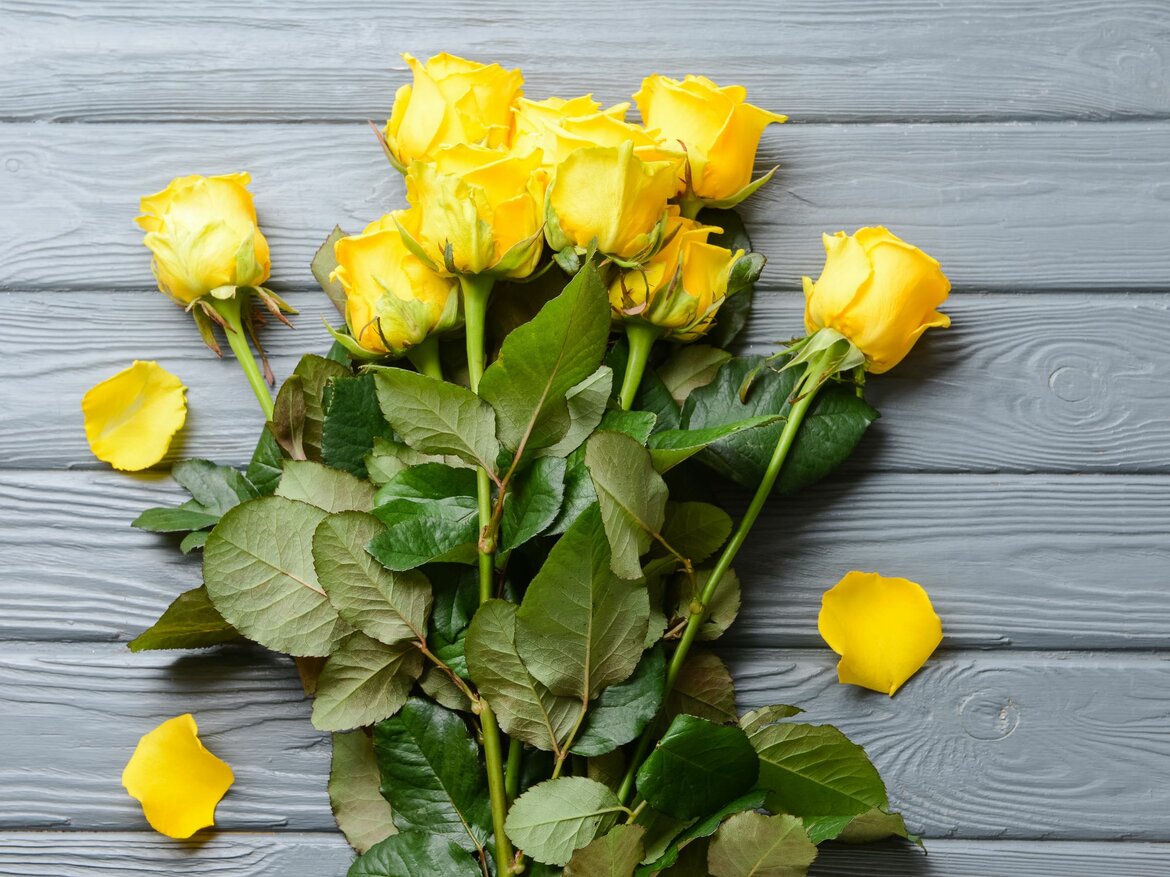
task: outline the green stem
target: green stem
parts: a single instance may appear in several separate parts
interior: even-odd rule
[[[437,336],[431,335],[417,345],[406,352],[406,357],[420,373],[439,380],[443,380],[443,376]]]
[[[702,199],[691,196],[688,189],[688,194],[684,195],[679,201],[680,215],[685,218],[694,220],[705,205]]]
[[[219,299],[211,296],[206,299],[227,325],[228,329],[225,333],[230,347],[241,367],[264,413],[266,420],[272,420],[274,404],[268,385],[261,372],[249,345],[242,318],[242,307],[249,298],[237,290],[237,294],[228,299]]]
[[[481,699],[481,720],[485,761],[495,841],[495,857],[498,876],[503,877],[512,871],[513,849],[504,827],[508,807],[507,786],[504,769],[501,736],[493,713],[486,701]],[[487,307],[494,280],[488,276],[460,276],[460,282],[463,296],[469,381],[471,389],[477,392],[485,367],[485,324]],[[494,545],[488,545],[481,537],[479,549],[479,595],[481,604],[492,598],[494,589]],[[488,472],[481,467],[477,471],[477,493],[480,530],[491,520],[491,481]]]
[[[747,510],[711,572],[697,600],[692,602],[688,621],[668,668],[665,686],[666,696],[671,693],[722,578],[726,574],[752,528],[772,490],[808,410],[834,361],[826,351],[809,362],[794,391],[798,398],[791,405],[783,428],[766,471]],[[637,771],[648,752],[657,724],[656,719],[643,732],[617,794],[623,804],[630,794]]]
[[[622,410],[629,411],[632,406],[654,343],[660,336],[661,332],[657,327],[640,320],[628,320],[625,324],[629,348],[626,369],[619,397]]]
[[[522,745],[518,739],[510,739],[505,775],[505,789],[508,801],[512,802],[517,797],[519,789],[522,751]]]

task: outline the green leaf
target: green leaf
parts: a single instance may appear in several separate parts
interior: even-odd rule
[[[729,296],[720,307],[715,325],[708,334],[707,339],[717,347],[727,347],[741,331],[749,318],[755,289],[749,286]],[[710,235],[709,243],[735,251],[741,249],[748,253],[752,253],[752,244],[741,217],[734,209],[704,208],[699,215],[699,221],[723,229],[722,233]]]
[[[366,726],[391,716],[405,703],[412,684],[422,671],[422,656],[413,643],[408,641],[389,646],[356,630],[344,638],[337,649],[327,660],[318,680],[312,715],[312,723],[318,730],[341,731]]]
[[[682,820],[676,819],[652,808],[648,807],[639,816],[638,823],[647,829],[644,839],[645,855],[643,863],[654,861],[665,854],[671,845],[695,820]]]
[[[312,544],[314,567],[321,585],[342,619],[367,635],[390,646],[405,640],[425,641],[427,617],[431,604],[431,589],[426,577],[417,571],[391,572],[366,551],[366,546],[386,530],[374,516],[360,512],[348,511],[326,517],[316,529]]]
[[[434,605],[431,618],[432,640],[439,644],[453,643],[467,629],[479,606],[479,592],[478,571],[461,566],[436,564],[429,567],[434,595]]]
[[[284,457],[275,435],[266,427],[262,431],[246,471],[246,477],[256,488],[259,494],[265,496],[273,494],[281,476]]]
[[[721,547],[730,535],[733,526],[730,516],[719,507],[708,503],[690,501],[686,502],[668,502],[662,532],[663,540],[681,555],[691,560],[692,564],[698,564],[705,560]],[[724,589],[725,583],[721,581],[720,590]]]
[[[129,649],[134,652],[150,650],[202,648],[237,639],[240,635],[220,614],[212,604],[205,588],[201,586],[183,593],[178,596],[151,627],[134,638],[129,644]]]
[[[560,743],[572,729],[581,709],[581,701],[554,695],[528,672],[516,648],[516,605],[495,598],[481,605],[467,633],[465,654],[468,670],[480,693],[487,701],[496,715],[500,725],[509,736],[546,751],[557,751]]]
[[[478,748],[462,718],[455,713],[419,698],[411,698],[397,715],[375,725],[374,747],[382,779],[381,791],[393,807],[396,825],[403,832],[417,830],[451,841],[473,853],[486,842],[490,834],[490,811],[484,783],[484,768]]]
[[[845,843],[868,843],[892,837],[899,837],[922,846],[922,840],[909,832],[901,814],[888,812],[881,808],[875,808],[864,813],[851,817],[813,817],[804,820],[806,830],[811,841],[816,844],[835,839]]]
[[[469,698],[455,683],[450,675],[436,666],[431,666],[426,669],[419,680],[419,685],[424,693],[441,705],[449,709],[467,712],[471,712],[472,704]]]
[[[214,607],[243,635],[271,649],[298,656],[327,656],[349,629],[328,600],[316,577],[311,554],[312,535],[327,513],[307,504],[275,496],[258,498],[228,511],[210,534],[204,550],[203,567],[204,582]]]
[[[426,463],[441,463],[455,467],[464,467],[462,461],[451,455],[430,455],[421,453],[403,443],[384,438],[375,438],[371,452],[364,458],[369,480],[381,487],[395,475],[408,468]]]
[[[188,533],[181,541],[179,546],[181,551],[184,555],[188,554],[193,550],[197,548],[202,548],[210,534],[210,530],[199,530]]]
[[[568,456],[564,484],[564,496],[560,513],[546,532],[546,536],[566,532],[584,510],[597,502],[597,497],[585,461],[585,449],[583,445]]]
[[[308,459],[304,437],[306,418],[306,400],[303,379],[294,373],[283,382],[279,389],[274,403],[273,410],[266,427],[283,454],[291,459],[300,460]]]
[[[477,465],[494,472],[500,444],[496,438],[496,414],[488,404],[466,388],[414,372],[393,368],[384,368],[375,373],[377,393],[384,417],[407,445],[425,454],[454,455],[470,465]]]
[[[765,793],[761,790],[754,790],[735,799],[710,815],[696,822],[673,841],[668,849],[658,859],[639,871],[639,876],[643,873],[650,874],[675,865],[684,849],[694,841],[709,837],[715,833],[724,819],[733,814],[759,809],[764,805]]]
[[[598,429],[621,433],[635,439],[641,445],[645,447],[656,424],[656,416],[650,411],[633,411],[611,410],[606,412],[600,424]]]
[[[647,650],[630,678],[603,691],[590,708],[583,726],[571,749],[573,754],[591,757],[603,755],[635,739],[657,714],[662,702],[665,683],[665,661],[662,649],[657,647]]]
[[[629,678],[641,656],[650,612],[646,588],[617,578],[610,569],[610,550],[596,506],[585,511],[552,549],[544,565],[530,583],[517,616],[517,645],[522,658],[530,673],[556,694],[582,699],[593,699],[606,687]]]
[[[564,877],[631,877],[644,855],[643,842],[644,828],[635,824],[617,825],[603,836],[599,837],[575,852],[565,868]]]
[[[405,831],[380,842],[352,864],[346,877],[481,877],[481,871],[472,855],[457,844],[443,837],[420,831]]]
[[[782,492],[792,492],[814,482],[834,469],[848,457],[870,423],[878,417],[876,410],[860,399],[850,387],[830,382],[821,389],[810,407],[777,482],[777,489]],[[686,429],[698,429],[735,423],[754,416],[788,414],[788,402],[800,370],[779,371],[766,365],[761,357],[733,358],[721,368],[713,382],[691,393],[683,410],[682,421]],[[763,477],[783,426],[779,421],[770,426],[747,430],[715,442],[698,455],[698,459],[718,472],[750,488],[755,488]],[[746,378],[758,368],[759,372],[744,403],[740,401],[739,391]]]
[[[338,225],[332,231],[315,253],[310,264],[311,272],[316,280],[340,314],[344,317],[346,308],[347,299],[344,289],[339,281],[331,279],[331,275],[338,265],[334,248],[337,241],[346,235]]]
[[[547,457],[539,459],[531,466],[517,475],[513,481],[510,493],[504,505],[500,551],[512,550],[538,535],[550,526],[559,514],[564,497],[565,459]]]
[[[479,386],[479,393],[498,413],[500,440],[512,451],[532,452],[555,444],[567,435],[572,422],[566,399],[568,393],[595,373],[602,361],[610,329],[610,309],[608,295],[594,265],[586,265],[566,286],[560,295],[548,302],[531,321],[518,327],[506,337],[498,358],[485,372]]]
[[[237,505],[260,495],[255,486],[238,470],[201,459],[188,459],[175,464],[171,471],[173,479],[187,489],[197,504],[208,514],[221,515]]]
[[[784,418],[777,416],[760,416],[733,423],[692,430],[677,429],[660,431],[649,437],[649,446],[654,467],[660,474],[668,471],[716,442],[745,431],[776,423]]]
[[[348,376],[349,369],[336,361],[315,355],[304,355],[294,370],[293,375],[300,378],[300,384],[304,400],[303,445],[307,458],[319,462],[322,458],[322,439],[324,420],[324,398],[327,386],[331,379]]]
[[[719,638],[736,619],[741,603],[741,587],[735,571],[729,569],[722,578],[711,601],[707,606],[705,617],[697,635],[698,640],[711,641]],[[701,594],[712,570],[697,570],[693,581],[684,574],[676,575],[672,582],[669,607],[673,615],[683,621],[689,614],[689,607],[697,592]]]
[[[435,462],[407,469],[395,476],[378,491],[374,514],[385,526],[385,531],[374,538],[367,548],[387,569],[402,572],[436,560],[473,560],[479,527],[475,472],[467,469],[454,469]]]
[[[577,449],[598,426],[606,412],[612,391],[613,373],[609,367],[602,365],[591,375],[569,390],[565,398],[570,424],[564,436],[555,443],[535,451],[534,456],[565,457]]]
[[[655,370],[657,374],[677,405],[682,406],[692,391],[709,383],[714,379],[719,369],[732,355],[725,350],[701,344],[688,344],[682,346],[664,363]]]
[[[195,531],[212,526],[219,521],[220,515],[206,512],[183,506],[177,507],[158,507],[144,510],[130,525],[136,528],[157,533],[171,533]]]
[[[785,814],[769,816],[754,812],[745,812],[734,815],[721,826],[710,846],[708,854],[708,864],[712,877],[804,877],[817,854],[817,847],[810,842],[799,819]]]
[[[737,726],[722,725],[689,715],[680,715],[675,718],[655,749],[639,769],[637,776],[637,792],[655,809],[675,818],[686,819],[708,814],[747,792],[755,783],[760,771],[759,761],[745,733]]]
[[[850,817],[888,806],[884,783],[862,749],[833,726],[777,721],[784,713],[755,711],[743,716],[741,723],[760,758],[760,786],[768,790],[768,809],[805,818],[826,817]]]
[[[659,532],[664,522],[668,490],[660,475],[654,471],[649,453],[634,439],[617,432],[599,431],[590,437],[586,445],[585,461],[598,497],[604,528],[612,550],[611,566],[616,574],[627,579],[639,579],[642,575],[640,557],[649,550],[652,535]]]
[[[351,846],[359,853],[364,853],[380,841],[396,833],[390,805],[379,793],[380,780],[371,737],[362,730],[350,733],[336,733],[332,735],[332,757],[328,785],[330,805],[337,824]]]
[[[584,777],[563,777],[538,784],[517,799],[508,814],[505,826],[506,833],[515,845],[536,861],[556,865],[565,865],[575,852],[612,827],[619,813],[626,811],[610,788]]]
[[[681,714],[694,716],[719,723],[734,723],[737,717],[733,681],[724,663],[718,656],[708,652],[695,651],[687,656],[667,703],[667,714],[673,716]]]
[[[382,414],[378,399],[373,374],[364,374],[356,377],[340,377],[333,379],[329,386],[326,411],[322,432],[322,454],[324,462],[334,468],[343,470],[363,479],[369,476],[364,458],[373,451],[375,441],[380,438],[390,439],[390,428]]]
[[[655,414],[655,430],[676,429],[680,427],[680,406],[671,395],[667,386],[653,369],[645,371],[636,400],[636,408]]]
[[[284,471],[276,491],[277,496],[306,503],[328,512],[357,511],[368,511],[373,507],[375,490],[369,482],[343,471],[314,462],[289,460],[284,463]]]

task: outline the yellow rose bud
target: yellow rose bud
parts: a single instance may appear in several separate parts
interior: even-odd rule
[[[413,72],[413,84],[400,87],[396,94],[391,116],[386,125],[384,133],[388,152],[403,170],[414,161],[432,159],[442,147],[461,143],[498,147],[508,144],[512,131],[512,105],[522,94],[523,77],[519,70],[506,70],[497,64],[482,64],[444,53],[433,57],[424,64],[409,54],[402,55]]]
[[[732,269],[745,255],[743,250],[733,251],[707,242],[708,236],[722,231],[679,216],[676,208],[672,208],[667,227],[667,243],[642,268],[623,272],[610,287],[610,301],[616,317],[641,320],[661,329],[663,337],[684,343],[696,340],[710,329],[724,300],[756,277],[731,285]]]
[[[576,149],[557,165],[549,189],[546,214],[546,237],[554,250],[560,251],[570,247],[583,254],[595,243],[599,252],[623,265],[639,264],[651,256],[663,242],[667,215],[667,203],[677,190],[677,162],[672,160],[644,160],[637,155],[634,143],[628,140],[617,146],[594,146]]]
[[[865,355],[867,371],[880,374],[899,364],[927,328],[950,326],[950,317],[935,310],[946,300],[951,286],[936,260],[882,227],[866,227],[849,236],[843,232],[822,236],[827,256],[821,276],[815,283],[808,277],[802,278],[806,300],[805,323],[809,334],[827,328],[840,333]]]
[[[359,355],[399,355],[422,342],[433,333],[444,331],[459,324],[459,305],[455,281],[435,273],[407,248],[392,216],[385,216],[366,227],[361,234],[339,239],[333,247],[338,264],[331,277],[340,283],[346,294],[346,321],[353,340],[357,342]]]
[[[221,287],[256,286],[268,279],[270,268],[269,246],[258,226],[252,196],[245,187],[250,181],[249,173],[207,177],[197,175],[175,178],[163,191],[141,198],[141,214],[135,222],[147,232],[143,241],[154,255],[152,267],[160,289],[185,306]]]
[[[745,199],[770,178],[771,173],[753,183],[751,179],[756,153],[763,130],[769,124],[786,121],[786,117],[746,103],[747,90],[740,86],[719,86],[703,76],[687,76],[681,81],[659,75],[646,77],[634,98],[647,128],[657,129],[668,146],[683,145],[687,154],[688,197],[712,206],[729,207]]]
[[[541,225],[547,178],[539,152],[522,155],[475,146],[459,145],[440,150],[432,161],[412,163],[406,177],[407,199],[412,208],[394,214],[407,245],[434,269],[449,275],[490,275],[523,278],[534,272],[543,248]]]

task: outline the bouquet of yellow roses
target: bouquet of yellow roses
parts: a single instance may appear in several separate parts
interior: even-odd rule
[[[878,414],[863,398],[864,376],[895,367],[927,328],[949,324],[938,310],[950,288],[936,261],[882,227],[824,236],[827,259],[818,281],[805,278],[805,333],[768,356],[736,356],[729,348],[749,316],[754,284],[764,266],[734,208],[774,176],[752,174],[764,128],[785,118],[747,103],[743,87],[651,75],[634,96],[642,124],[627,122],[628,104],[523,97],[521,73],[441,54],[424,64],[407,55],[414,83],[400,87],[380,141],[393,172],[404,174],[406,203],[351,235],[335,229],[311,267],[341,316],[328,355],[306,354],[273,398],[257,331],[263,312],[282,320],[293,310],[267,286],[270,258],[243,175],[180,178],[141,205],[159,288],[185,306],[214,350],[222,331],[260,401],[265,426],[246,472],[191,459],[171,471],[192,496],[182,507],[147,509],[134,525],[182,536],[183,552],[202,551],[202,585],[180,596],[131,649],[203,648],[242,637],[297,659],[317,729],[334,734],[330,795],[339,826],[359,853],[350,877],[438,875],[802,875],[824,841],[911,837],[863,750],[833,727],[799,722],[800,708],[782,703],[738,716],[730,672],[708,644],[726,634],[740,606],[740,584],[731,567],[769,496],[796,492],[840,465]],[[840,655],[839,680],[893,694],[938,645],[942,628],[923,589],[908,580],[852,572],[824,596],[820,632]],[[182,715],[144,736],[122,779],[157,830],[181,838],[209,825],[233,774],[199,743],[194,718]],[[83,405],[94,453],[121,469],[157,464],[185,416],[182,383],[151,363],[139,363],[89,393]],[[752,492],[737,521],[719,505],[714,474]]]

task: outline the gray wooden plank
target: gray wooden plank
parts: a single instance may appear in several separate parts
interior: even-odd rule
[[[818,273],[823,261],[820,232],[883,223],[938,257],[959,290],[1113,288],[1122,277],[1127,290],[1170,286],[1170,248],[1165,247],[1166,180],[1170,172],[1170,121],[1105,124],[1068,123],[781,126],[766,135],[759,166],[783,163],[778,178],[747,204],[746,217],[758,249],[772,260],[766,275],[775,286],[798,288],[801,273]],[[367,127],[358,123],[343,125],[0,125],[0,154],[5,155],[0,205],[6,232],[0,236],[0,289],[142,287],[150,284],[148,254],[133,223],[138,195],[160,189],[174,174],[250,169],[263,226],[271,239],[276,281],[287,287],[308,287],[310,256],[335,222],[352,231],[402,203],[402,181],[385,163]]]
[[[324,6],[310,1],[242,5],[225,0],[201,0],[177,10],[131,0],[97,4],[80,0],[6,0],[0,6],[0,105],[3,118],[28,120],[223,119],[359,119],[384,117],[405,71],[397,53],[408,50],[424,57],[443,50],[524,67],[532,94],[595,92],[609,101],[626,99],[646,73],[706,73],[748,85],[757,101],[802,119],[1114,118],[1170,112],[1166,46],[1170,30],[1170,9],[1156,0],[1067,0],[1057,6],[1040,0],[907,0],[894,6],[853,0],[736,0],[719,4],[598,0],[583,17],[571,2],[544,3],[535,14],[531,4],[511,0],[486,6],[465,0],[425,4],[344,2]]]
[[[1170,790],[1159,781],[1170,747],[1163,731],[1170,667],[1165,655],[1115,653],[941,652],[894,699],[836,684],[830,652],[769,650],[736,652],[728,656],[739,686],[741,709],[777,701],[808,705],[810,721],[835,723],[864,745],[885,776],[893,804],[904,811],[912,828],[930,837],[1170,840]],[[194,712],[210,748],[233,765],[238,781],[218,810],[221,829],[327,830],[333,828],[324,790],[329,754],[328,737],[313,730],[292,664],[256,651],[190,656],[132,655],[117,646],[43,645],[0,648],[0,731],[7,753],[0,767],[0,829],[134,830],[143,827],[141,813],[118,785],[119,774],[139,735],[163,718],[184,711]]]
[[[881,474],[835,481],[808,490],[797,503],[778,498],[769,504],[735,565],[744,582],[744,607],[731,635],[735,645],[821,646],[815,627],[821,595],[849,570],[859,568],[912,578],[928,589],[943,620],[947,645],[958,647],[1089,648],[1145,649],[1170,647],[1170,586],[1164,573],[1170,564],[1169,476],[1017,476]],[[0,627],[0,640],[126,641],[148,626],[176,595],[200,583],[199,557],[178,554],[175,537],[147,534],[128,525],[145,506],[178,502],[183,495],[167,479],[102,472],[57,473],[0,471]]]
[[[866,393],[883,414],[849,465],[850,471],[1163,472],[1170,470],[1170,351],[1163,342],[1170,334],[1170,296],[1162,294],[1036,293],[1024,295],[957,294],[948,304],[953,329],[931,333],[898,369],[870,381]],[[0,468],[104,468],[89,452],[81,426],[79,402],[87,388],[137,358],[157,359],[188,385],[190,419],[170,457],[208,456],[233,465],[247,461],[259,431],[259,411],[232,358],[218,361],[201,343],[190,319],[159,294],[140,292],[75,292],[43,291],[0,293],[0,405]],[[302,311],[295,332],[275,324],[262,334],[279,379],[287,376],[302,351],[324,352],[330,342],[320,320],[339,318],[319,291],[288,296]],[[802,330],[802,296],[793,290],[763,289],[745,339],[745,349],[763,353]],[[46,325],[58,346],[48,358],[43,351]],[[50,373],[54,393],[43,392]]]
[[[179,843],[142,832],[0,832],[0,869],[10,877],[123,877],[173,877],[177,869],[193,877],[280,877],[306,875],[317,877],[342,877],[354,855],[338,833],[283,832],[265,835],[236,832],[212,832],[197,843]],[[831,845],[822,848],[811,873],[814,877],[1015,877],[1099,877],[1103,872],[1133,877],[1163,877],[1170,863],[1170,846],[1153,843],[1030,841],[981,841],[937,839],[929,841],[927,854],[905,844]]]

